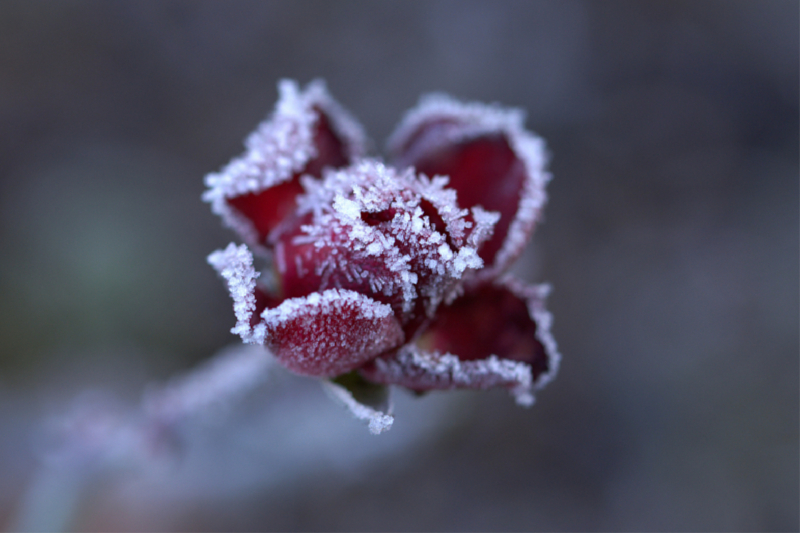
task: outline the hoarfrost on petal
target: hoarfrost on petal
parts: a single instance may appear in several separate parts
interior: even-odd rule
[[[493,233],[495,227],[500,218],[500,214],[497,212],[485,210],[479,206],[473,206],[470,211],[472,216],[474,226],[467,241],[471,246],[477,247],[490,238]]]
[[[540,388],[553,379],[558,370],[560,359],[556,343],[550,331],[552,317],[545,307],[545,299],[549,290],[548,285],[529,285],[507,275],[491,283],[468,287],[463,294],[438,310],[436,318],[418,340],[419,345],[435,351],[454,353],[462,360],[480,360],[492,354],[503,360],[514,360],[530,366],[534,388]]]
[[[262,317],[267,333],[265,341],[284,366],[299,374],[322,376],[336,376],[350,371],[383,352],[400,345],[404,339],[404,334],[390,307],[357,292],[340,289],[330,289],[320,293],[313,293],[303,297],[286,299],[276,307],[264,310]]]
[[[497,283],[507,288],[521,297],[525,298],[530,315],[537,325],[536,337],[544,347],[548,359],[546,371],[536,377],[534,384],[536,388],[542,388],[556,377],[560,366],[561,356],[556,342],[551,330],[554,316],[546,309],[545,302],[553,288],[548,284],[528,285],[509,274],[502,277]]]
[[[203,195],[204,201],[211,203],[212,211],[221,216],[225,224],[235,230],[249,244],[259,247],[270,229],[279,223],[286,210],[294,206],[294,198],[303,190],[297,180],[300,173],[309,173],[320,177],[321,166],[329,164],[339,166],[364,154],[366,145],[365,136],[359,124],[332,98],[321,80],[314,81],[301,91],[295,81],[283,80],[279,84],[280,98],[273,113],[246,139],[246,152],[234,159],[219,172],[207,175],[205,181],[208,188]],[[262,197],[261,192],[271,189],[269,197]]]
[[[356,201],[348,200],[341,195],[337,195],[334,200],[333,206],[335,210],[345,217],[353,221],[361,217],[361,210],[359,205]]]
[[[389,140],[388,147],[398,165],[412,166],[422,173],[448,175],[450,187],[458,192],[462,207],[480,206],[501,213],[502,217],[495,228],[493,236],[481,250],[481,256],[488,265],[476,275],[484,280],[492,279],[507,269],[522,251],[546,201],[545,187],[551,175],[545,170],[547,158],[543,140],[524,129],[524,114],[521,110],[503,108],[495,104],[463,103],[443,94],[435,94],[422,98],[418,106],[408,112]]]
[[[552,319],[544,304],[549,289],[548,285],[528,285],[508,275],[490,284],[469,288],[455,300],[439,308],[436,317],[424,332],[412,344],[404,346],[396,354],[380,357],[364,366],[360,371],[366,379],[379,383],[400,385],[416,390],[459,388],[477,388],[504,387],[510,390],[520,405],[533,404],[533,391],[542,387],[552,380],[558,371],[560,356],[550,330]]]

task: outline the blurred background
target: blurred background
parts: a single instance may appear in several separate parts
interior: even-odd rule
[[[333,95],[365,124],[377,155],[395,124],[424,91],[445,91],[467,100],[494,101],[527,109],[529,127],[548,140],[553,176],[544,220],[516,271],[522,278],[555,286],[549,301],[563,362],[559,376],[526,411],[501,392],[400,396],[395,429],[375,438],[306,381],[284,376],[211,425],[200,427],[187,459],[159,477],[131,471],[92,482],[69,527],[79,530],[798,530],[798,519],[798,254],[798,2],[358,1],[159,1],[59,2],[5,0],[0,7],[0,528],[12,528],[26,488],[36,470],[39,426],[86,388],[111,391],[123,404],[135,405],[146,385],[187,370],[233,342],[231,301],[204,257],[235,239],[200,200],[203,177],[242,151],[242,140],[273,107],[278,78],[326,79]]]

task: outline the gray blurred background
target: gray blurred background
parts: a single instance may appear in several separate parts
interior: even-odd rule
[[[302,456],[279,483],[261,458],[228,452],[239,469],[220,467],[203,479],[210,489],[129,507],[134,498],[111,490],[125,479],[97,484],[80,506],[72,527],[82,530],[798,530],[798,2],[601,2],[394,1],[202,2],[168,1],[53,2],[4,0],[0,7],[0,528],[10,524],[35,465],[38,424],[85,387],[105,388],[133,404],[146,384],[185,371],[233,341],[231,302],[204,257],[235,239],[200,200],[203,177],[242,151],[242,140],[273,107],[278,78],[326,79],[333,95],[360,119],[373,139],[376,154],[400,117],[426,91],[446,91],[460,98],[516,105],[528,110],[528,126],[548,140],[553,175],[545,217],[517,270],[522,278],[554,284],[549,304],[563,360],[561,372],[530,410],[520,409],[503,393],[431,395],[398,406],[396,429],[376,438],[335,408],[327,425],[289,424],[262,440],[281,464],[282,450],[298,439],[310,444],[306,469]],[[272,400],[256,395],[220,426],[206,430],[223,447],[233,445]],[[303,401],[310,413],[328,408],[324,396]],[[237,484],[237,477],[261,469],[265,480]]]

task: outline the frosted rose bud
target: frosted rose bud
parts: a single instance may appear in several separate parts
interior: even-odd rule
[[[355,397],[340,387],[345,383],[395,384],[414,390],[505,387],[523,404],[533,403],[532,391],[554,378],[560,358],[549,330],[551,319],[544,306],[545,286],[529,286],[504,274],[527,243],[545,202],[546,159],[542,140],[523,129],[523,112],[492,105],[461,103],[440,94],[428,97],[408,113],[388,143],[393,165],[364,157],[364,137],[358,124],[330,97],[320,81],[302,91],[292,82],[280,83],[281,99],[271,117],[247,140],[247,151],[216,174],[209,175],[204,199],[265,261],[263,284],[248,246],[232,244],[208,258],[229,286],[237,322],[233,330],[247,342],[265,344],[286,367],[300,374],[338,378],[337,395],[353,408]]]

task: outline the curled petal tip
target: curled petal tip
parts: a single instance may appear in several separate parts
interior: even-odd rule
[[[476,103],[462,103],[444,95],[435,95],[422,99],[417,107],[409,111],[390,139],[387,147],[398,166],[411,166],[424,174],[448,176],[450,186],[457,192],[460,206],[468,208],[478,206],[501,215],[489,241],[480,250],[486,266],[478,275],[483,279],[490,279],[505,271],[519,255],[533,230],[546,200],[545,186],[550,178],[545,169],[547,159],[543,141],[523,128],[524,114],[520,110]]]
[[[367,382],[356,373],[351,373],[334,380],[323,380],[322,384],[325,391],[335,400],[346,407],[354,417],[367,423],[370,433],[377,435],[391,429],[395,418],[391,415],[392,407],[389,388]]]
[[[237,231],[245,241],[254,246],[263,246],[267,237],[296,206],[295,199],[302,191],[299,179],[304,174],[320,179],[324,167],[341,167],[364,153],[366,141],[361,127],[328,93],[323,82],[313,82],[302,92],[294,81],[284,80],[279,84],[280,98],[271,116],[258,127],[246,140],[246,151],[223,168],[220,172],[209,174],[205,181],[208,187],[203,196],[204,200],[211,203],[213,211],[222,217],[225,224]]]

